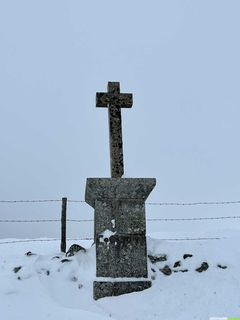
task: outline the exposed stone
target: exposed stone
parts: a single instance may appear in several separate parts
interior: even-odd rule
[[[22,266],[17,266],[19,267],[14,267],[13,271],[14,273],[18,273],[22,268]]]
[[[109,120],[109,134],[110,146],[111,168],[111,178],[120,178],[124,173],[123,150],[122,132],[121,117],[121,108],[128,108],[132,107],[132,94],[126,93],[120,93],[120,82],[108,82],[108,93],[100,92],[96,94],[96,107],[104,107],[108,108]]]
[[[105,178],[88,178],[87,181],[85,200],[95,209],[95,227],[94,234],[96,245],[96,277],[129,278],[148,278],[147,261],[146,232],[145,207],[145,201],[151,191],[156,183],[155,179],[133,178],[117,178],[113,179]],[[108,296],[112,296],[112,285],[107,285],[103,292]],[[118,292],[124,293],[123,288],[131,289],[121,284]],[[145,289],[145,281],[139,283],[138,289],[142,284]],[[95,284],[94,289],[98,290],[98,286]],[[118,288],[116,282],[113,288]],[[97,297],[98,293],[93,295]],[[108,289],[111,291],[107,294]]]
[[[30,252],[32,251],[29,251],[25,253],[26,256],[30,256],[35,255],[37,254]]]
[[[219,264],[218,263],[217,267],[223,269],[227,269],[227,266]]]
[[[157,256],[149,255],[148,256],[148,257],[153,264],[158,262],[167,261],[167,256],[166,254],[162,254]]]
[[[71,281],[76,282],[78,281],[78,278],[75,276],[74,275],[71,279]]]
[[[80,245],[76,244],[72,244],[74,245],[71,245],[69,249],[66,253],[67,258],[68,257],[73,256],[78,252],[81,251],[86,252],[86,249]]]
[[[181,261],[176,261],[174,264],[173,268],[176,268],[181,266]]]
[[[94,282],[94,299],[97,299],[108,296],[113,296],[142,290],[151,287],[151,281],[148,281],[146,235],[145,201],[156,184],[156,179],[134,178],[121,178],[124,173],[123,148],[122,136],[121,113],[121,108],[128,108],[132,107],[132,94],[124,94],[120,93],[120,86],[119,82],[108,82],[108,92],[101,92],[96,94],[96,107],[107,107],[109,116],[111,178],[88,178],[86,185],[85,199],[88,204],[94,208],[94,241],[96,244],[96,275],[99,280]],[[146,278],[146,281],[128,281],[131,277],[138,278]],[[102,281],[101,277],[112,277],[114,281]],[[126,281],[118,281],[118,278],[126,278]]]
[[[206,271],[209,267],[208,263],[207,262],[203,262],[200,267],[196,269],[197,272],[201,272]]]
[[[113,282],[95,281],[94,284],[94,298],[95,300],[108,296],[117,296],[123,294],[140,291],[147,289],[151,287],[151,281],[131,281]]]
[[[67,259],[62,259],[61,261],[62,263],[71,262],[73,260]]]
[[[183,259],[189,258],[193,256],[192,254],[184,254],[183,257]]]
[[[164,266],[164,268],[160,269],[159,269],[164,275],[168,276],[172,274],[172,271],[168,265]]]
[[[182,269],[178,270],[174,270],[173,269],[174,273],[182,272],[183,273],[188,272],[188,269]]]

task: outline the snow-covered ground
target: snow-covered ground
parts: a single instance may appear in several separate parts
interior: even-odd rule
[[[142,292],[129,294],[117,297],[106,298],[94,301],[92,297],[92,283],[95,277],[95,249],[88,240],[78,243],[88,249],[86,253],[80,252],[73,257],[69,257],[69,261],[62,261],[65,257],[59,251],[59,245],[58,241],[34,242],[24,242],[8,244],[3,242],[11,241],[14,239],[0,239],[0,319],[7,320],[80,320],[107,319],[132,320],[136,319],[191,320],[205,320],[212,316],[225,317],[240,316],[240,248],[239,244],[240,236],[229,232],[228,236],[219,240],[183,241],[167,241],[157,239],[157,233],[148,238],[148,251],[151,256],[167,255],[167,261],[153,263],[149,262],[149,274],[154,280],[151,288]],[[208,262],[209,268],[200,273],[195,270],[204,262]],[[167,264],[173,272],[169,275],[165,275],[160,271]],[[175,261],[181,261],[181,266],[173,268]],[[194,256],[183,259],[183,254],[191,254]],[[24,254],[29,251],[36,254],[29,256]],[[222,270],[218,265],[228,267]],[[184,273],[178,270],[189,270]],[[69,246],[74,242],[69,242]]]

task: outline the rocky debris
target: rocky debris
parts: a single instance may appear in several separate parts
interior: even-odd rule
[[[158,270],[161,271],[164,275],[168,276],[172,274],[172,271],[168,265],[165,265],[164,268]]]
[[[50,271],[48,270],[46,270],[46,275],[49,276],[50,275]]]
[[[157,271],[153,268],[151,268],[151,271],[155,273]]]
[[[17,266],[19,267],[14,267],[13,272],[15,273],[19,272],[22,268],[22,266]]]
[[[30,252],[32,251],[29,251],[25,253],[26,256],[30,256],[35,255],[37,254]]]
[[[155,280],[156,278],[155,274],[151,275],[151,280]]]
[[[180,272],[184,273],[189,271],[187,270],[189,269],[182,269],[178,270],[174,270],[175,273]]]
[[[190,258],[194,256],[191,254],[184,254],[183,257],[183,259]]]
[[[167,256],[166,254],[162,254],[157,256],[149,255],[148,256],[148,257],[152,263],[162,262],[163,261],[167,261]]]
[[[78,285],[78,289],[80,289],[84,286],[81,284],[80,284]]]
[[[176,261],[174,264],[173,268],[176,268],[181,266],[181,261]]]
[[[67,262],[71,262],[73,260],[67,259],[62,259],[61,262],[63,263]]]
[[[81,251],[86,252],[86,249],[83,247],[77,244],[72,244],[74,245],[71,245],[69,249],[66,253],[66,255],[67,257],[74,256],[77,252]]]
[[[201,272],[206,271],[209,267],[208,263],[207,262],[203,262],[200,267],[196,269],[197,272]]]
[[[224,265],[224,266],[220,264],[218,264],[217,267],[223,269],[227,269],[227,266]]]
[[[56,259],[60,259],[60,257],[59,256],[55,256],[51,258],[53,259],[51,260]]]
[[[78,281],[78,278],[75,276],[74,275],[71,279],[71,281],[76,282]]]

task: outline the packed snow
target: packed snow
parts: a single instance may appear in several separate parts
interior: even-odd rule
[[[166,241],[148,237],[149,273],[153,286],[149,289],[141,292],[128,294],[116,297],[108,297],[95,301],[92,297],[92,284],[95,279],[95,246],[89,241],[81,241],[79,244],[87,249],[86,252],[81,251],[70,258],[59,252],[59,243],[55,241],[45,241],[10,243],[13,239],[0,239],[0,301],[1,319],[12,320],[38,320],[51,319],[76,320],[83,319],[88,320],[99,319],[138,320],[142,319],[187,320],[204,320],[210,317],[240,316],[240,258],[239,237],[235,236],[217,240],[183,241]],[[208,264],[207,270],[200,272],[195,271],[201,266],[204,261]],[[162,271],[167,265],[172,273],[166,276]],[[165,259],[158,258],[166,255]],[[73,243],[69,242],[68,247]]]

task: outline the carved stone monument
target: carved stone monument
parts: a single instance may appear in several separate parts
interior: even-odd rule
[[[120,93],[120,84],[117,82],[108,82],[108,93],[96,93],[96,107],[108,107],[109,119],[110,143],[111,173],[111,178],[88,178],[86,185],[85,199],[88,204],[94,208],[94,237],[96,245],[96,281],[94,281],[94,299],[97,299],[108,296],[113,296],[143,290],[151,286],[151,282],[148,278],[146,238],[145,201],[156,184],[156,180],[152,178],[121,178],[124,173],[123,152],[121,117],[121,108],[128,108],[132,107],[132,94],[125,93],[125,94]]]

